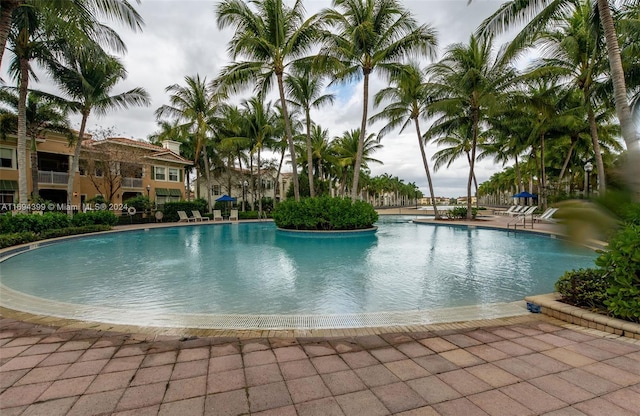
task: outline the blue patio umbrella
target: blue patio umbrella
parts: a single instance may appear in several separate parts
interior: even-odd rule
[[[236,198],[235,197],[231,197],[225,194],[225,195],[222,196],[216,199],[216,202],[235,202],[236,200]]]
[[[537,195],[529,193],[529,192],[524,191],[517,194],[513,195],[513,198],[537,198]]]

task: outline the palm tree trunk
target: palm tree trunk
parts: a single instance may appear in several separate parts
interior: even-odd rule
[[[12,18],[12,14],[15,8],[21,5],[22,0],[1,0],[0,3],[0,65],[2,62],[3,54],[5,49],[8,36],[11,28]]]
[[[205,175],[207,190],[207,200],[209,209],[209,213],[212,213],[213,208],[211,198],[211,182],[209,160],[208,155],[206,151],[206,146],[202,146],[202,151],[204,160],[205,170]]]
[[[476,150],[479,118],[477,109],[474,109],[473,114],[473,134],[471,147],[470,169],[467,187],[467,219],[470,220],[473,218],[472,213],[472,205],[471,190],[474,173]]]
[[[84,109],[82,113],[82,118],[80,130],[78,136],[75,147],[71,165],[69,168],[67,190],[67,213],[69,217],[73,216],[73,209],[72,205],[73,199],[73,191],[74,185],[75,173],[78,169],[81,147],[88,117],[89,117],[90,111]]]
[[[440,219],[440,216],[437,210],[437,206],[434,193],[433,186],[427,159],[423,141],[422,138],[418,118],[415,116],[414,121],[415,125],[420,149],[424,167],[426,174],[428,182],[431,200],[434,211],[435,219]]]
[[[31,166],[32,188],[32,202],[39,198],[38,173],[38,164],[37,145],[35,136],[31,136],[30,161]]]
[[[17,134],[18,132],[17,145],[18,183],[19,193],[18,200],[19,204],[28,204],[27,162],[26,153],[27,140],[26,133],[26,105],[28,88],[29,74],[29,62],[25,59],[20,59],[19,97],[18,104],[18,123]]]
[[[313,153],[310,128],[311,128],[311,121],[309,108],[306,108],[306,125],[307,133],[306,137],[307,155],[308,175],[309,181],[310,197],[315,197],[314,181],[313,168]]]
[[[625,85],[625,81],[618,40],[608,0],[597,0],[599,14],[601,23],[604,31],[613,84],[616,111],[621,127],[621,132],[628,151],[628,166],[627,179],[632,189],[636,194],[636,199],[640,197],[640,141],[636,130],[627,99],[627,90]]]
[[[603,159],[599,142],[597,127],[595,116],[593,109],[590,106],[588,110],[588,115],[592,144],[594,152],[594,156],[596,163],[597,172],[598,180],[598,190],[602,196],[606,191],[606,182]]]
[[[258,200],[258,219],[261,220],[262,218],[262,203],[261,198],[262,200],[261,194],[262,196],[261,190],[262,192],[261,175],[261,149],[262,148],[258,147],[257,155],[258,175],[258,180],[257,178],[258,186],[258,190],[257,194]]]
[[[299,182],[297,169],[295,148],[293,140],[289,116],[286,105],[286,100],[284,90],[283,77],[281,72],[277,72],[277,79],[282,110],[282,114],[285,124],[285,133],[289,148],[292,168],[292,179],[294,187],[294,196],[296,201],[300,200]]]
[[[278,190],[279,197],[282,198],[282,193],[280,193],[280,186],[279,181],[281,173],[281,167],[282,169],[285,154],[285,150],[283,149],[280,160],[275,180],[275,183]],[[278,203],[277,198],[274,198],[274,205]],[[275,194],[274,192],[274,196],[276,196]],[[285,193],[286,195],[286,190]]]
[[[577,143],[577,137],[571,137],[572,142],[567,155],[564,162],[558,177],[558,183],[559,185],[562,181],[562,180],[567,168],[574,149]]]
[[[356,201],[358,194],[358,189],[359,175],[362,162],[363,151],[365,135],[366,135],[366,127],[368,112],[369,79],[370,70],[364,70],[363,101],[363,113],[357,152],[354,169],[354,173],[351,192],[352,203]]]
[[[542,209],[546,209],[546,180],[545,157],[545,145],[544,135],[542,135],[540,139],[540,177],[539,202],[542,206]]]

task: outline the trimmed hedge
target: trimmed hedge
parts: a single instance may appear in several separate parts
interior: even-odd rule
[[[608,282],[602,269],[583,269],[568,271],[556,282],[555,287],[556,291],[560,293],[565,301],[572,305],[601,311],[606,310],[605,302],[607,295]]]
[[[378,215],[371,204],[361,201],[352,202],[349,198],[316,197],[318,198],[303,198],[299,202],[289,199],[279,203],[274,209],[272,216],[277,226],[284,229],[307,230],[350,230],[371,228],[378,219]]]
[[[112,211],[90,211],[85,213],[77,213],[71,219],[66,213],[50,212],[46,212],[41,215],[33,214],[21,214],[11,215],[7,214],[0,216],[0,234],[7,234],[31,232],[38,234],[49,230],[66,228],[71,227],[82,227],[92,225],[116,225],[118,222],[118,218]]]
[[[179,215],[178,217],[177,211],[185,211],[189,217],[191,214],[191,210],[198,210],[203,215],[208,214],[208,204],[206,200],[202,199],[197,199],[193,201],[187,201],[169,202],[164,204],[163,210],[163,220],[166,222],[175,222],[179,220]]]
[[[94,232],[107,231],[112,228],[108,225],[87,225],[89,226],[75,227],[69,227],[58,229],[47,230],[37,234],[31,231],[6,234],[0,235],[0,248],[4,248],[16,245],[24,244],[46,239],[66,236],[80,234],[90,233]]]

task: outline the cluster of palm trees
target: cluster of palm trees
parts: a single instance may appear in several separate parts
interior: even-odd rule
[[[301,197],[297,166],[301,165],[309,180],[309,192],[312,197],[332,176],[343,194],[350,193],[354,200],[361,192],[369,153],[379,146],[380,139],[397,128],[415,129],[431,196],[436,211],[431,175],[424,144],[434,143],[441,149],[434,155],[434,169],[448,166],[460,156],[468,160],[467,200],[470,205],[473,185],[478,191],[474,164],[483,158],[493,158],[499,163],[514,162],[515,188],[526,182],[527,176],[536,176],[544,205],[546,192],[559,186],[568,170],[577,166],[585,157],[594,158],[600,191],[606,190],[605,160],[622,149],[615,137],[622,135],[632,158],[637,152],[637,132],[632,123],[630,102],[637,102],[640,89],[638,49],[640,45],[639,18],[640,1],[621,1],[610,22],[611,6],[607,1],[569,0],[508,1],[472,35],[467,43],[449,45],[440,61],[422,67],[417,58],[434,56],[436,37],[433,27],[416,23],[410,12],[395,0],[333,0],[333,7],[305,19],[301,0],[289,7],[280,0],[226,0],[215,6],[219,28],[232,27],[236,32],[227,46],[234,60],[208,86],[211,95],[225,98],[252,85],[256,97],[244,102],[243,109],[231,109],[220,101],[210,141],[213,153],[236,152],[233,157],[241,164],[240,149],[260,158],[260,151],[270,146],[282,154],[289,151],[295,199]],[[333,102],[334,96],[323,94],[323,79],[333,84],[363,80],[363,106],[361,128],[343,134],[338,140],[328,141],[326,131],[311,120],[310,110]],[[224,115],[233,114],[242,118],[256,113],[273,86],[279,94],[277,105],[267,104],[274,112],[273,117],[262,117],[261,121],[273,120],[270,128],[248,130]],[[381,111],[369,115],[369,79],[374,72],[387,79],[389,87],[375,93],[373,103]],[[519,23],[527,23],[510,44],[498,50],[493,36]],[[522,71],[516,68],[517,59],[533,49],[542,51],[538,59]],[[366,128],[379,120],[386,123],[376,135]],[[423,121],[432,122],[426,130],[420,126]],[[234,160],[227,154],[218,160]],[[609,36],[614,29],[615,43]]]
[[[475,172],[476,161],[492,157],[497,163],[514,163],[515,187],[526,183],[527,175],[536,176],[544,205],[547,191],[560,186],[567,172],[591,157],[595,163],[600,191],[606,190],[605,161],[621,149],[615,137],[623,136],[632,168],[640,169],[640,144],[632,106],[640,101],[640,1],[572,0],[509,0],[484,22],[466,43],[448,45],[441,59],[429,65],[420,65],[420,58],[435,59],[436,35],[431,25],[419,24],[399,0],[333,0],[332,7],[307,18],[301,0],[289,6],[282,0],[223,0],[214,7],[218,26],[235,30],[227,48],[233,60],[211,82],[199,76],[185,77],[185,85],[169,85],[170,101],[155,112],[161,127],[153,139],[174,138],[184,142],[184,156],[194,160],[198,178],[203,171],[210,190],[210,173],[248,165],[260,175],[265,148],[281,154],[277,170],[279,175],[287,151],[292,172],[293,196],[300,199],[299,164],[308,180],[311,197],[334,185],[355,200],[366,185],[367,162],[376,162],[371,155],[380,145],[380,139],[398,128],[415,130],[434,209],[438,215],[425,145],[432,143],[441,148],[434,155],[434,170],[449,165],[462,156],[468,161],[467,212],[471,215],[472,188],[478,188]],[[106,105],[141,105],[147,103],[144,90],[131,91],[117,101],[107,96],[110,89],[125,73],[119,62],[105,53],[101,47],[124,48],[113,31],[95,21],[91,12],[126,22],[136,30],[142,21],[126,0],[92,0],[76,11],[78,1],[2,0],[2,25],[5,9],[16,5],[8,38],[16,58],[11,70],[19,81],[20,101],[25,101],[30,61],[42,62],[59,79],[64,90],[77,101],[72,108],[87,117],[92,109],[108,109],[98,104],[98,99],[107,98]],[[332,85],[363,80],[363,106],[360,126],[330,141],[326,130],[311,120],[311,109],[332,103],[335,97],[324,93],[325,81]],[[104,66],[93,71],[112,74],[95,97],[89,97],[71,82],[71,72],[82,72],[82,60]],[[525,25],[512,42],[498,49],[494,37],[519,23]],[[237,106],[229,104],[230,97],[251,86],[254,96]],[[370,78],[374,73],[388,81],[388,87],[371,95]],[[534,51],[540,57],[524,69],[517,69],[518,59]],[[640,189],[640,174],[628,174],[627,180],[636,192]],[[367,129],[380,120],[386,124],[375,134]],[[18,137],[26,137],[24,123],[18,123]],[[274,87],[279,98],[275,103],[267,100]],[[83,48],[61,39],[82,39]],[[369,115],[370,95],[378,112]],[[27,140],[19,140],[19,159]],[[85,116],[77,143],[82,141]],[[88,13],[78,25],[80,11]],[[40,20],[28,19],[35,10]]]
[[[102,23],[106,20],[125,25],[134,30],[140,30],[143,22],[141,17],[127,0],[88,0],[80,2],[73,0],[1,0],[0,5],[0,49],[11,51],[10,74],[17,84],[16,88],[5,87],[4,90],[16,90],[18,182],[18,202],[25,205],[28,201],[26,162],[27,133],[33,137],[33,129],[28,133],[28,126],[33,124],[28,118],[29,81],[37,79],[33,65],[38,64],[47,71],[63,93],[62,97],[44,93],[32,92],[33,97],[48,106],[54,105],[63,118],[49,121],[58,125],[69,124],[64,119],[69,113],[80,114],[82,118],[79,134],[70,136],[71,143],[75,148],[69,173],[77,170],[88,117],[93,113],[102,114],[111,109],[149,104],[148,94],[141,88],[135,88],[122,94],[110,95],[115,86],[126,77],[126,71],[120,60],[108,52],[122,53],[127,49],[116,31]],[[68,177],[67,202],[68,211],[71,215],[74,175],[70,173]]]

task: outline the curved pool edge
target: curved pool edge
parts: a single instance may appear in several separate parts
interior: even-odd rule
[[[342,330],[385,327],[389,328],[502,318],[529,314],[524,301],[487,304],[448,308],[424,310],[366,313],[306,315],[213,314],[191,314],[140,312],[105,307],[91,306],[58,302],[30,295],[8,288],[0,283],[0,307],[28,314],[102,324],[143,327],[155,327],[169,329],[184,328],[222,330],[288,331],[295,330]]]

